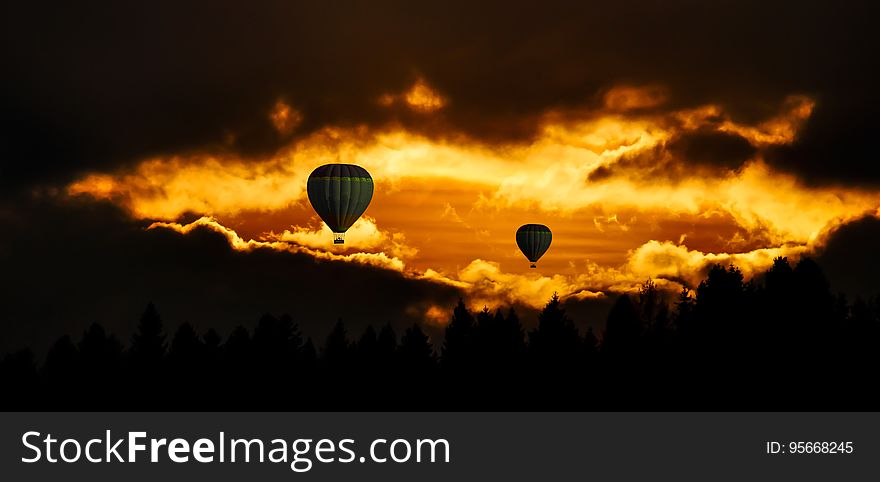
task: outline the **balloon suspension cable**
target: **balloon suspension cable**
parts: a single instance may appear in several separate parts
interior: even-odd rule
[[[530,268],[536,268],[536,264],[535,263],[531,263],[533,264],[530,264]]]
[[[344,244],[345,235],[344,231],[343,233],[337,233],[333,232],[334,240],[334,244]]]

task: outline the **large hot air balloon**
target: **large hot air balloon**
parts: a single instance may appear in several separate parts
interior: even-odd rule
[[[310,203],[315,211],[334,233],[334,244],[344,244],[344,234],[365,211],[371,200],[374,188],[372,178],[368,172],[360,166],[349,164],[327,164],[317,168],[310,174],[307,184],[307,191]]]
[[[539,224],[527,224],[520,227],[516,233],[516,241],[519,248],[531,263],[530,268],[536,268],[535,264],[543,255],[548,249],[552,240],[552,234],[550,230],[547,226]]]

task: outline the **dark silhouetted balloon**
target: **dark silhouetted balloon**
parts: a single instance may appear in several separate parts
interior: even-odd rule
[[[315,211],[334,233],[334,244],[344,244],[344,234],[364,212],[370,203],[373,193],[374,187],[372,178],[368,172],[360,166],[348,164],[327,164],[317,168],[310,174],[307,184],[307,191],[310,203]]]
[[[539,224],[527,224],[520,227],[516,233],[516,241],[519,248],[528,259],[532,263],[530,267],[535,269],[535,264],[543,255],[548,249],[552,240],[552,234],[550,230],[547,226]]]

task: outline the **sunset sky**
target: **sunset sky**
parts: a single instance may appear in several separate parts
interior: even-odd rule
[[[459,295],[473,308],[509,306],[537,309],[556,291],[574,311],[633,291],[649,277],[671,292],[695,288],[711,263],[737,264],[748,278],[763,271],[776,256],[825,258],[832,287],[863,296],[880,287],[861,273],[879,264],[874,247],[880,239],[880,165],[876,157],[877,97],[875,9],[870,2],[787,6],[764,2],[621,2],[467,3],[356,2],[344,5],[208,2],[203,5],[145,4],[135,11],[110,4],[91,13],[86,6],[7,6],[4,51],[11,64],[3,89],[3,157],[0,166],[0,258],[14,275],[4,280],[9,310],[1,315],[12,343],[33,342],[47,323],[77,332],[90,321],[114,322],[124,334],[148,300],[154,300],[171,323],[221,317],[228,326],[251,322],[263,312],[290,312],[318,336],[338,317],[372,323],[421,319],[442,327]],[[376,183],[372,204],[338,247],[304,195],[308,173],[326,163],[353,163],[367,168]],[[543,223],[553,230],[553,244],[534,271],[515,246],[514,231],[523,223]],[[847,247],[834,242],[841,233],[859,240]]]

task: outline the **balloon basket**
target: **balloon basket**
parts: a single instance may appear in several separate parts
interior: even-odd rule
[[[530,268],[536,268],[536,264],[532,263],[530,266]]]
[[[334,244],[344,244],[344,233],[334,233]]]

